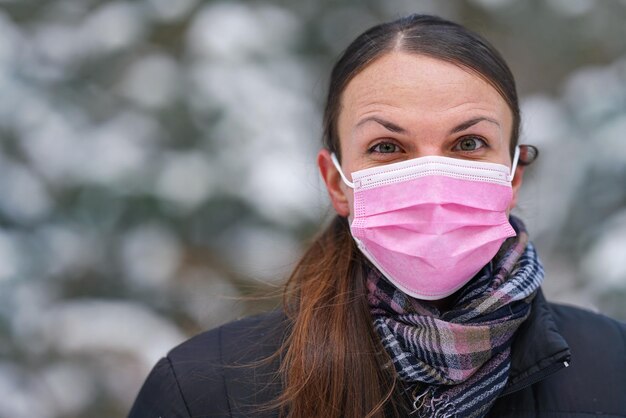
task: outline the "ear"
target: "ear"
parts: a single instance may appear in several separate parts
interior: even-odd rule
[[[516,207],[518,195],[522,184],[525,166],[518,163],[512,182],[512,187],[513,197],[508,209],[509,212]]]
[[[335,167],[331,159],[330,152],[326,149],[322,149],[318,154],[317,161],[321,176],[325,183],[331,201],[334,208],[339,215],[345,217],[349,216],[350,212],[350,205],[347,193],[350,193],[345,189],[349,189],[343,182],[339,173]]]

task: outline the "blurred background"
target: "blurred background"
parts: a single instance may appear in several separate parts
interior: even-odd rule
[[[150,368],[167,350],[192,335],[242,316],[278,306],[280,287],[310,237],[331,213],[314,161],[320,142],[320,110],[332,61],[359,32],[376,23],[413,12],[436,13],[464,24],[486,36],[501,50],[517,77],[523,105],[523,141],[539,146],[542,155],[528,173],[518,213],[527,223],[547,268],[545,291],[551,299],[582,306],[626,320],[626,1],[554,0],[517,2],[512,0],[432,1],[211,1],[189,0],[0,0],[0,394],[0,418],[124,417]]]

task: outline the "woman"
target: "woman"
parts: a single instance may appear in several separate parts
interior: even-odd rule
[[[130,417],[284,416],[295,417],[372,417],[395,416],[478,417],[540,417],[626,416],[626,325],[576,308],[547,304],[540,290],[544,271],[521,220],[511,216],[526,167],[537,156],[534,147],[518,145],[520,114],[513,76],[500,55],[482,38],[458,25],[433,16],[414,15],[368,29],[349,46],[333,69],[324,116],[324,146],[316,159],[337,215],[304,254],[287,284],[283,310],[232,323],[192,338],[170,352],[151,372],[130,413]]]

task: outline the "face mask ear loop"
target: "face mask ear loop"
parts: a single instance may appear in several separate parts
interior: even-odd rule
[[[350,182],[345,176],[343,172],[335,154],[336,153],[331,153],[331,159],[336,168],[340,174],[343,181],[347,186],[353,189],[354,189],[354,183]]]
[[[518,144],[515,149],[515,153],[514,154],[512,168],[511,167],[510,181],[512,182],[515,175],[517,166],[518,164],[520,153],[520,147]]]

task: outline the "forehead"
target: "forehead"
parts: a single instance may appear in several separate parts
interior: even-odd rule
[[[506,102],[492,85],[474,72],[458,65],[427,56],[402,52],[392,52],[381,57],[366,67],[349,82],[342,95],[339,119],[339,125],[352,122],[366,114],[374,112],[386,112],[397,113],[399,117],[412,117],[414,122],[424,121],[435,122],[470,112],[481,111],[503,120],[512,119],[512,114]]]

